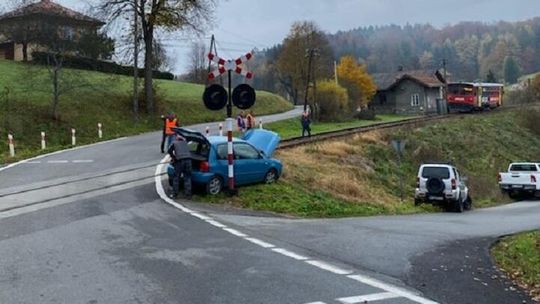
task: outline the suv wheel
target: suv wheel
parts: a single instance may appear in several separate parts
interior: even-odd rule
[[[455,202],[454,200],[454,210],[459,213],[462,213],[464,210],[464,201],[463,203],[459,197]]]
[[[467,211],[472,209],[472,200],[470,196],[467,196],[467,198],[464,204],[465,211],[466,209]]]

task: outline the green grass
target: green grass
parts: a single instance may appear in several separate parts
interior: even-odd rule
[[[124,76],[107,74],[96,72],[65,69],[63,73],[64,82],[61,88],[73,87],[60,96],[60,118],[57,122],[50,119],[51,83],[46,69],[42,67],[0,60],[0,141],[7,142],[8,129],[15,135],[17,158],[9,158],[7,145],[0,145],[0,164],[26,158],[40,153],[40,131],[46,131],[48,136],[48,152],[68,147],[71,141],[69,132],[72,127],[77,129],[77,144],[85,144],[97,141],[97,122],[103,123],[104,140],[156,130],[162,127],[160,115],[170,111],[177,113],[182,124],[188,124],[224,120],[226,111],[213,112],[205,109],[201,97],[205,86],[173,81],[155,80],[157,101],[155,115],[142,114],[136,123],[131,112],[131,100],[132,78]],[[282,98],[267,92],[257,92],[257,101],[253,109],[257,115],[276,113],[292,109],[292,105]]]
[[[413,116],[389,115],[377,115],[376,120],[357,120],[359,119],[343,122],[317,122],[311,124],[312,134],[316,134],[344,129],[371,125],[381,123],[398,121],[413,118]],[[279,133],[282,139],[286,139],[301,136],[302,129],[299,117],[291,119],[265,124],[264,128]]]
[[[453,119],[434,123],[424,127],[410,126],[367,133],[344,140],[327,141],[280,151],[275,156],[284,163],[284,174],[276,185],[260,185],[240,188],[240,196],[232,198],[224,196],[199,198],[204,201],[238,206],[249,209],[268,211],[303,217],[339,217],[384,214],[403,214],[441,211],[437,207],[428,206],[414,207],[413,197],[418,167],[422,162],[437,161],[453,161],[463,175],[469,177],[468,185],[470,189],[474,208],[488,207],[510,202],[509,198],[502,195],[497,184],[497,173],[506,169],[510,162],[537,159],[540,154],[540,135],[529,122],[540,121],[540,111],[527,109],[525,113],[520,110],[502,111],[489,114],[466,115]],[[396,137],[407,141],[401,171],[394,151],[390,143]],[[405,201],[400,203],[399,178],[402,171],[404,178]]]
[[[492,254],[499,267],[521,286],[528,290],[535,300],[540,300],[540,231],[521,234],[505,238],[501,240],[492,248]]]

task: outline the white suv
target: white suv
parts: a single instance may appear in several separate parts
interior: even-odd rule
[[[440,205],[444,207],[448,210],[453,210],[457,212],[463,212],[463,210],[470,210],[472,206],[472,201],[469,194],[469,190],[465,183],[466,179],[461,177],[458,170],[453,166],[449,164],[424,164],[420,166],[417,177],[417,183],[415,191],[415,206],[424,203],[428,203]]]

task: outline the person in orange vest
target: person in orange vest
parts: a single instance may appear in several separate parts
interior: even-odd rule
[[[171,113],[165,118],[164,123],[164,128],[163,132],[167,140],[167,149],[169,148],[175,138],[175,133],[173,128],[179,126],[179,123],[176,115]],[[164,153],[164,149],[162,149],[163,154]]]
[[[255,127],[255,118],[252,110],[250,110],[247,115],[246,118],[246,129],[249,130]]]

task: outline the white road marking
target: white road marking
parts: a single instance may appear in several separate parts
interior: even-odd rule
[[[47,162],[47,163],[52,164],[62,164],[70,162],[67,160],[50,160],[48,161]]]
[[[40,161],[29,161],[25,162],[25,164],[39,164],[42,162]]]
[[[397,296],[403,297],[420,304],[438,304],[438,303],[422,297],[412,292],[402,288],[388,284],[378,280],[362,275],[350,275],[352,271],[341,269],[321,261],[311,260],[307,257],[302,256],[282,248],[267,248],[273,251],[294,259],[303,261],[309,264],[334,273],[342,275],[366,285],[381,289],[389,293],[395,294]],[[215,221],[211,217],[205,216],[186,207],[176,202],[167,196],[163,187],[161,174],[168,157],[168,155],[161,160],[160,164],[157,165],[155,173],[155,184],[157,193],[165,202],[182,211],[188,214],[193,215],[199,218],[203,217],[205,221],[213,225],[220,222]],[[237,230],[229,228],[221,228],[225,231],[248,240],[249,236]],[[326,304],[323,302],[311,302],[314,304]]]
[[[347,277],[362,283],[387,291],[421,304],[438,304],[437,302],[429,300],[402,288],[388,284],[378,280],[362,275],[348,275]]]
[[[350,297],[336,299],[338,301],[345,304],[350,304],[365,303],[373,301],[396,298],[401,296],[399,296],[390,292],[386,292],[382,293],[379,293]]]
[[[273,248],[276,246],[272,244],[271,244],[255,238],[246,237],[245,239],[251,242],[264,248]]]
[[[324,302],[317,301],[319,302],[315,302],[305,303],[306,304],[327,304]]]
[[[353,273],[353,271],[347,270],[345,270],[327,263],[322,261],[314,260],[308,260],[304,262],[324,270],[330,271],[330,272],[341,275],[345,275]]]
[[[123,137],[115,139],[106,141],[104,141],[92,144],[81,146],[76,147],[68,149],[62,150],[57,151],[46,154],[41,155],[31,158],[14,163],[8,165],[0,168],[0,172],[28,162],[59,154],[70,151],[73,151],[85,148],[91,147],[108,143],[110,143],[127,139],[127,137]]]
[[[216,227],[221,228],[226,228],[227,226],[220,223],[214,220],[206,220],[206,222]]]
[[[308,260],[309,258],[295,253],[285,249],[281,248],[275,248],[271,250],[275,252],[276,252],[288,257],[301,261]]]
[[[243,233],[242,233],[237,230],[230,228],[221,228],[224,230],[232,234],[240,237],[245,237],[243,238],[247,237],[247,235]]]
[[[76,163],[91,163],[95,161],[93,160],[74,160],[71,162]]]

